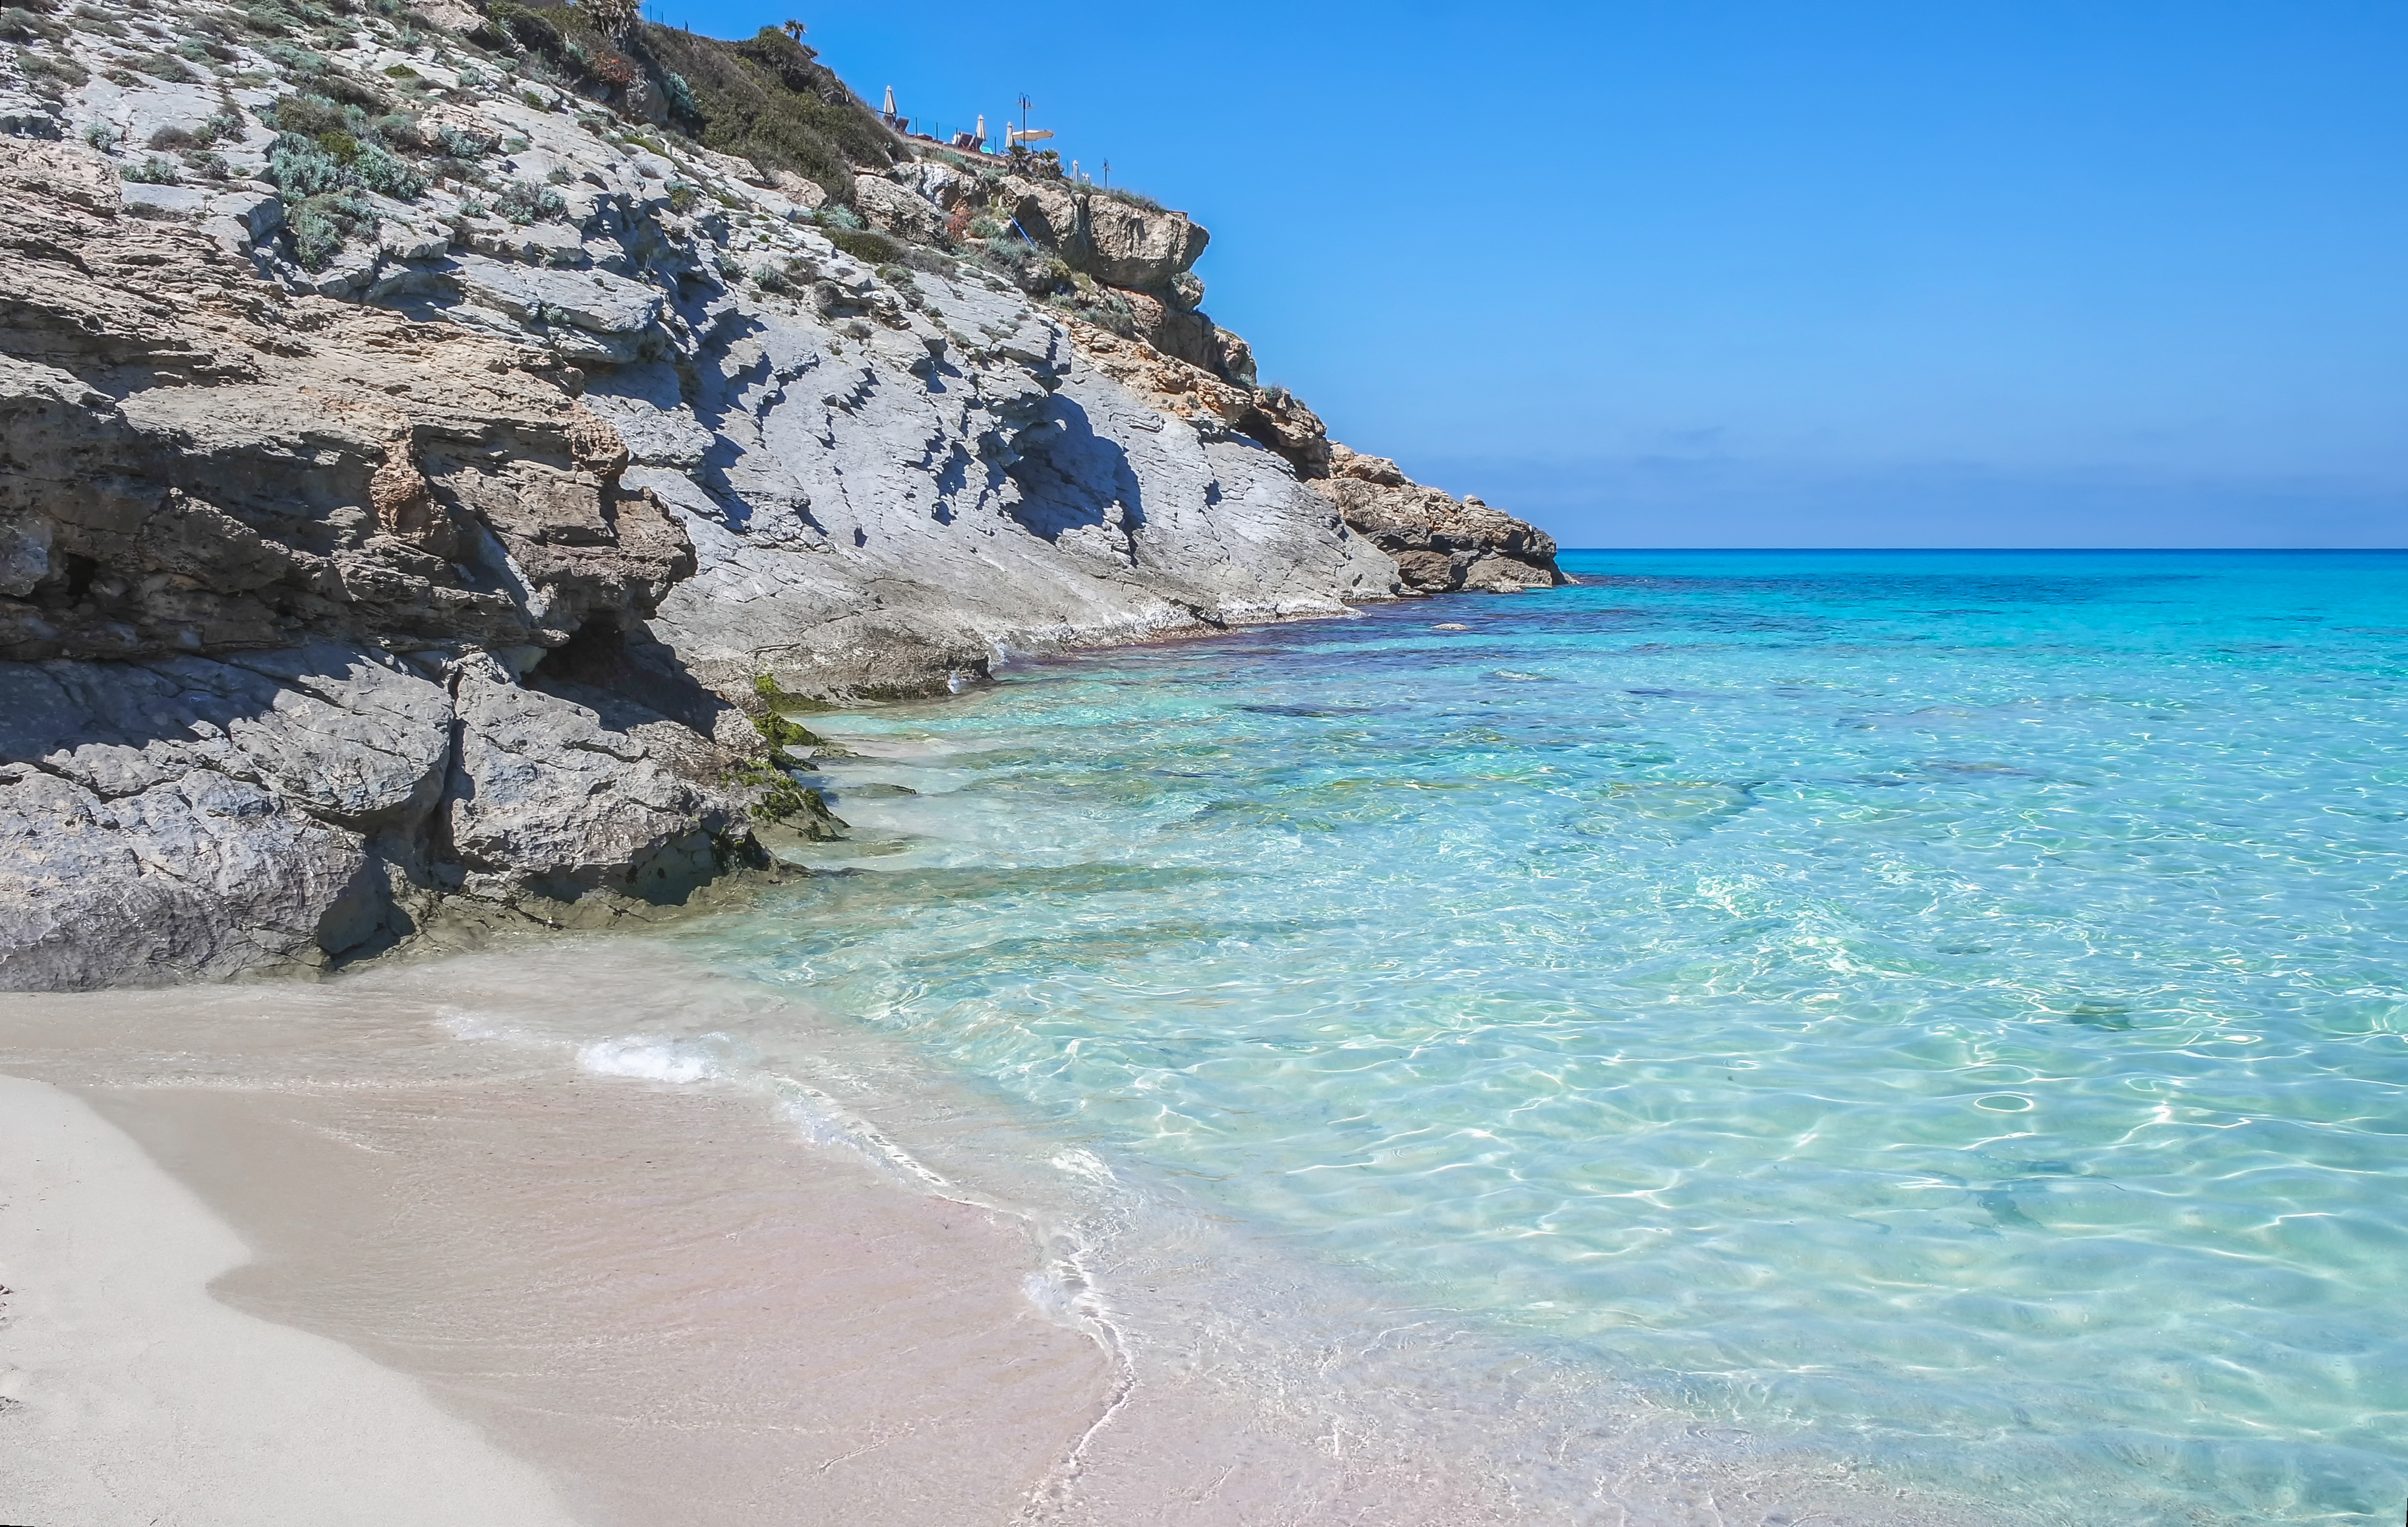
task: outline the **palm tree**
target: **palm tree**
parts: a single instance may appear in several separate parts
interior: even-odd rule
[[[804,22],[798,20],[790,19],[782,23],[782,30],[793,39],[798,42],[807,33],[808,29]]]

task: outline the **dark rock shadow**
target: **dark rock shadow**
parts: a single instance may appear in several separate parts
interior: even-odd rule
[[[1122,509],[1124,526],[1132,533],[1145,523],[1141,485],[1120,443],[1096,433],[1086,411],[1076,400],[1057,395],[1051,398],[1043,417],[1014,442],[1023,454],[1008,474],[1021,488],[1020,501],[1007,506],[1008,513],[1031,532],[1051,542],[1068,530],[1107,524],[1107,511],[1116,501]]]
[[[695,680],[672,651],[643,626],[623,627],[601,618],[582,625],[567,643],[546,654],[525,676],[526,687],[592,709],[608,727],[622,731],[661,720],[675,722],[707,739],[713,736],[721,719],[738,709]]]

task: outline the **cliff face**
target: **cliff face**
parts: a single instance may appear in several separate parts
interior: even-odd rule
[[[1035,168],[913,156],[787,38],[722,46],[572,10],[338,16],[308,6],[160,9],[107,0],[32,19],[0,79],[0,987],[94,987],[352,958],[428,930],[646,916],[767,856],[761,839],[837,826],[789,777],[761,697],[926,694],[979,678],[1000,653],[1306,615],[1418,590],[1541,586],[1558,580],[1544,535],[1333,445],[1302,404],[1254,387],[1251,353],[1198,310],[1204,230],[1182,216],[1072,188]]]

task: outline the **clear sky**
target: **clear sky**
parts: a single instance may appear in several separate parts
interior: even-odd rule
[[[1595,4],[832,5],[664,0],[647,13],[727,36],[799,14],[825,60],[873,102],[891,84],[902,111],[946,126],[999,122],[1024,91],[1065,153],[1208,223],[1208,308],[1356,449],[1394,456],[1413,475],[1540,520],[1571,546],[2408,546],[2408,0],[1670,0]]]

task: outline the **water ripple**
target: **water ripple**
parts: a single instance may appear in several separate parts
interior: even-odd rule
[[[1650,555],[1588,563],[1584,588],[1449,603],[1439,632],[1426,606],[1045,665],[965,700],[828,720],[863,758],[827,767],[849,817],[905,849],[810,883],[758,916],[688,935],[714,958],[808,992],[1072,1132],[1116,1172],[1153,1172],[1274,1239],[1653,1387],[1670,1405],[2070,1520],[2391,1522],[2408,1482],[2408,1350],[2396,1304],[2408,1247],[2408,557],[2189,555]]]

